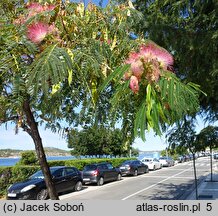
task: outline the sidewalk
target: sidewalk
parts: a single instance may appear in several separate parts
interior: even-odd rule
[[[218,172],[214,172],[212,178],[212,182],[211,179],[211,174],[208,174],[204,180],[198,186],[198,200],[218,200]],[[196,192],[195,190],[185,199],[190,200],[196,200]]]

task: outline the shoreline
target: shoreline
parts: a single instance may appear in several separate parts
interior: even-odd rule
[[[22,157],[20,156],[8,156],[4,157],[0,156],[0,159],[17,159]],[[70,156],[74,157],[73,156],[69,154],[70,155],[52,155],[49,154],[45,156],[48,157],[72,157]]]

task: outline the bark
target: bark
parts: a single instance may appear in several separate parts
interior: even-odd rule
[[[192,153],[193,159],[193,165],[194,171],[195,185],[195,190],[196,200],[198,200],[198,186],[197,177],[196,169],[196,165],[195,161],[196,163],[195,155],[196,154]]]
[[[49,168],[46,158],[44,150],[42,143],[42,140],[39,133],[38,127],[33,114],[31,110],[29,101],[27,100],[26,100],[23,105],[23,109],[27,119],[27,124],[29,128],[29,130],[26,130],[33,140],[35,145],[35,149],[38,157],[41,169],[44,175],[46,186],[47,187],[50,199],[55,200],[59,200],[58,194],[57,193],[55,187]]]
[[[213,180],[213,168],[212,155],[212,147],[210,144],[210,162],[211,176],[211,183]]]

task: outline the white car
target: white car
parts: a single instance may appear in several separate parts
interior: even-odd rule
[[[163,167],[170,167],[175,165],[175,164],[174,160],[170,157],[163,156],[165,157],[160,157],[159,160],[161,163]]]
[[[163,168],[162,167],[162,165],[160,161],[156,158],[144,158],[140,161],[143,163],[147,165],[148,165],[149,170],[154,170]]]

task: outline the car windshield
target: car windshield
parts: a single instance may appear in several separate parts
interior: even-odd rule
[[[84,167],[84,171],[91,171],[96,169],[98,167],[95,165],[88,165]]]
[[[30,179],[34,179],[39,178],[44,179],[44,176],[41,170],[35,173],[31,176],[30,175]]]
[[[126,161],[121,164],[123,165],[128,165],[132,163],[134,161]]]
[[[30,175],[30,179],[44,179],[44,176],[41,170],[38,171],[31,176]],[[51,175],[53,175],[53,173],[58,169],[54,169],[50,168]]]
[[[168,158],[166,157],[161,157],[158,159],[162,160],[166,160]]]
[[[152,160],[150,159],[144,159],[141,161],[146,162],[148,162]]]

